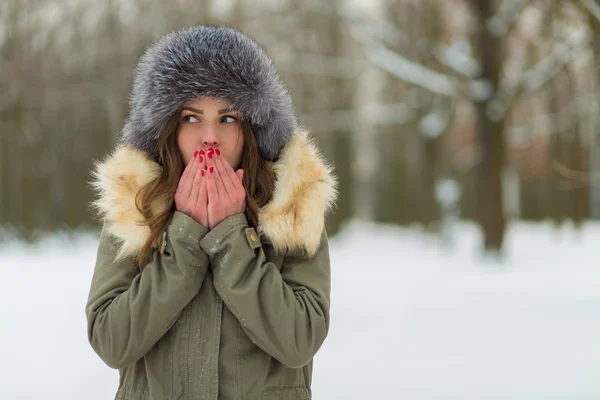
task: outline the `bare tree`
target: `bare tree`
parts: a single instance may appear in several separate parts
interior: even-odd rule
[[[389,39],[371,24],[371,32],[364,30],[358,40],[362,43],[366,56],[376,65],[399,79],[426,90],[437,96],[469,101],[476,111],[475,125],[477,129],[480,154],[478,169],[477,190],[478,220],[484,234],[484,248],[490,251],[501,251],[506,224],[504,209],[503,178],[506,164],[507,148],[505,133],[510,113],[520,99],[530,96],[549,82],[552,76],[563,70],[590,42],[585,29],[571,29],[565,40],[554,45],[550,53],[529,67],[522,65],[520,73],[507,76],[508,64],[511,59],[507,41],[519,27],[528,9],[535,8],[543,12],[551,12],[552,8],[544,7],[542,2],[522,1],[469,0],[465,2],[431,2],[439,7],[456,7],[462,4],[466,5],[471,17],[456,40],[449,45],[442,43],[430,43],[430,51],[440,63],[440,67],[426,65],[405,55],[407,48],[402,51],[392,51],[388,43]],[[390,30],[398,29],[393,24]],[[553,23],[557,18],[549,18]],[[355,18],[351,23],[356,24]]]
[[[591,41],[593,52],[595,71],[595,83],[600,82],[600,3],[595,0],[577,0],[576,2],[586,14],[588,24],[593,33]],[[589,147],[589,159],[591,171],[600,171],[600,126],[597,115],[592,126],[594,126]],[[600,219],[600,179],[588,179],[590,186],[590,198],[591,216],[595,219]],[[597,86],[594,89],[599,90]]]

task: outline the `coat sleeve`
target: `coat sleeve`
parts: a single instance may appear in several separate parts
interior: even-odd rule
[[[329,326],[330,284],[330,264],[327,237],[325,231],[321,234],[321,244],[315,255],[309,258],[304,251],[286,254],[280,273],[276,265],[267,259],[255,229],[249,227],[244,214],[237,214],[225,220],[206,235],[200,243],[211,261],[216,289],[226,305],[240,322],[247,335],[263,350],[289,368],[299,368],[309,363],[323,343],[327,335]]]
[[[152,260],[140,271],[135,266],[130,256],[115,262],[117,251],[114,237],[103,229],[100,239],[95,267],[86,308],[86,312],[89,342],[95,351],[106,364],[113,368],[122,368],[131,364],[145,355],[173,325],[182,310],[198,292],[204,280],[208,266],[208,256],[200,249],[199,242],[208,230],[186,215],[175,211],[167,228],[166,245],[163,249],[154,251]]]

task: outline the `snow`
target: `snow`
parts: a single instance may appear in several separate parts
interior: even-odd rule
[[[571,32],[568,42],[558,43],[553,49],[550,54],[542,59],[530,69],[522,74],[521,79],[521,83],[528,94],[540,88],[565,67],[570,62],[574,60],[580,53],[584,49],[588,46],[591,41],[591,35],[585,30]]]
[[[478,60],[473,59],[469,54],[468,40],[460,40],[450,46],[442,44],[438,44],[435,48],[434,52],[438,60],[458,74],[471,78],[475,78],[481,74],[481,66]]]
[[[434,139],[439,137],[443,133],[447,126],[447,118],[437,113],[433,112],[428,114],[420,120],[419,125],[419,130],[424,138],[430,139]]]
[[[459,199],[460,195],[460,185],[456,180],[448,178],[443,178],[445,179],[440,179],[435,182],[435,193],[437,202],[444,208],[447,208],[455,205]]]
[[[470,88],[471,95],[473,100],[479,102],[487,101],[493,94],[494,90],[492,83],[488,80],[482,79],[471,81]]]
[[[588,11],[596,20],[600,21],[600,6],[593,0],[581,0],[581,2]]]
[[[489,32],[493,35],[498,37],[502,36],[506,34],[508,29],[506,22],[502,17],[495,15],[487,20],[486,26]]]
[[[442,74],[411,61],[401,55],[390,50],[382,45],[373,42],[364,46],[364,50],[367,58],[380,68],[387,71],[398,78],[405,81],[419,86],[437,94],[448,96],[453,96],[456,91],[456,84],[449,76]]]
[[[506,106],[504,102],[497,98],[494,98],[488,102],[485,109],[486,114],[490,121],[498,122],[503,118],[506,112]]]
[[[393,25],[389,24],[375,26],[362,20],[355,11],[345,6],[340,12],[350,23],[349,31],[354,39],[362,45],[366,57],[377,66],[400,79],[441,95],[452,96],[457,90],[455,81],[447,75],[435,71],[410,60],[386,47],[383,43],[386,41],[393,44],[402,40],[402,33],[393,30]]]
[[[450,399],[471,400],[502,399],[521,400],[600,399],[600,345],[600,268],[596,251],[600,237],[600,224],[586,224],[580,233],[568,226],[558,231],[547,224],[513,224],[507,236],[505,260],[493,261],[478,256],[479,236],[472,224],[458,225],[454,250],[443,250],[436,239],[415,228],[402,228],[353,222],[331,241],[332,279],[331,327],[327,340],[315,358],[313,384],[314,399]],[[33,247],[14,242],[0,246],[0,320],[2,324],[0,331],[0,397],[13,400],[30,399],[112,399],[119,381],[117,372],[104,365],[87,343],[84,309],[95,258],[97,234],[81,233],[70,243],[67,236],[54,236]]]

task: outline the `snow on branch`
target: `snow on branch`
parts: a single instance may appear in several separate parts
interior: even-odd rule
[[[597,4],[596,1],[592,0],[580,0],[580,2],[590,15],[594,17],[597,22],[600,22],[600,5]]]
[[[487,28],[494,36],[503,36],[508,34],[514,28],[526,6],[530,3],[530,0],[514,0],[511,4],[507,6],[505,10],[490,18],[487,22]]]
[[[455,102],[447,101],[447,98],[438,97],[429,113],[424,116],[419,122],[419,130],[422,136],[426,139],[435,139],[439,137],[447,130],[451,120],[451,116],[454,111]]]
[[[396,77],[404,81],[418,86],[437,94],[448,96],[454,96],[457,91],[457,86],[455,80],[448,76],[427,68],[420,64],[413,62],[377,43],[372,43],[364,45],[364,50],[368,58],[377,66],[387,71]]]
[[[578,54],[590,44],[591,36],[587,31],[581,30],[572,34],[570,40],[555,46],[550,54],[541,60],[529,70],[524,72],[521,76],[519,94],[530,94],[543,86],[554,76],[561,71],[572,61],[576,58]]]
[[[470,56],[465,48],[469,45],[466,42],[466,46],[461,42],[455,43],[454,42],[451,47],[444,44],[437,45],[434,51],[434,55],[437,61],[447,68],[453,71],[453,73],[466,78],[475,78],[479,76],[481,72],[481,67],[479,62]]]
[[[367,58],[378,67],[390,73],[400,80],[410,83],[437,94],[447,96],[454,96],[458,90],[458,86],[456,80],[451,76],[443,74],[412,61],[393,51],[386,47],[383,42],[390,42],[390,40],[383,40],[381,34],[384,30],[377,31],[372,28],[375,25],[364,23],[356,12],[346,7],[340,12],[350,24],[350,32],[356,42],[362,44],[364,52]],[[387,27],[384,31],[391,32],[393,25],[389,24],[380,24]]]

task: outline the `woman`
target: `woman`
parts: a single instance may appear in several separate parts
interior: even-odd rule
[[[290,96],[279,79],[270,59],[254,41],[231,28],[198,26],[167,35],[150,48],[139,62],[130,101],[130,111],[118,146],[94,171],[93,184],[98,193],[95,204],[104,223],[86,310],[89,342],[105,363],[121,373],[116,399],[311,399],[312,359],[327,336],[329,321],[330,269],[324,217],[335,199],[335,179],[307,135],[296,123]]]

